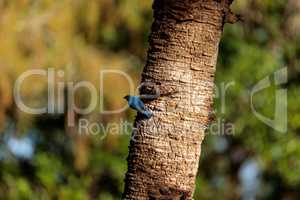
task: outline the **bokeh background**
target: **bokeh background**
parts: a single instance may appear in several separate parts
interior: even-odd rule
[[[99,70],[108,69],[121,70],[130,75],[137,87],[146,57],[147,40],[152,20],[151,1],[130,0],[0,0],[0,200],[55,199],[64,200],[99,199],[103,200],[120,199],[124,184],[123,181],[127,165],[127,157],[130,134],[121,129],[107,130],[108,134],[103,139],[102,134],[80,135],[77,129],[66,127],[66,116],[62,114],[29,115],[20,111],[14,103],[13,94],[14,82],[21,73],[29,69],[44,69],[51,68],[64,70],[65,76],[55,81],[90,81],[99,89]],[[220,112],[221,102],[217,97],[214,106],[217,119],[234,124],[234,135],[218,134],[208,134],[203,144],[199,172],[196,183],[195,199],[276,199],[293,200],[300,199],[300,23],[300,0],[235,0],[232,10],[243,15],[244,21],[233,25],[226,25],[221,42],[217,68],[216,85],[232,82],[236,83],[228,89],[226,97],[226,112]],[[280,87],[288,89],[288,131],[284,133],[278,132],[261,122],[251,111],[249,99],[249,90],[259,81],[282,67],[288,67],[288,82]],[[122,98],[129,90],[124,77],[112,75],[104,80],[104,109],[115,109],[126,104]],[[30,78],[22,86],[22,97],[27,104],[37,106],[47,104],[47,83],[45,79]],[[134,120],[135,113],[129,110],[118,114],[99,114],[100,109],[82,117],[73,112],[76,119],[83,118],[105,125]],[[255,103],[260,113],[273,117],[276,86],[265,90],[255,97]],[[84,107],[90,99],[87,91],[83,90],[76,93],[76,104]]]

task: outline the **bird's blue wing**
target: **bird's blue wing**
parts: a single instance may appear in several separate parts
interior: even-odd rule
[[[137,103],[139,109],[143,111],[146,111],[147,109],[144,104],[140,98],[138,98]]]
[[[144,104],[139,97],[134,96],[132,97],[131,97],[129,105],[134,109],[141,112],[145,110],[146,110],[146,108]]]
[[[153,115],[152,112],[147,109],[144,104],[140,98],[141,97],[136,96],[132,96],[129,101],[129,103],[130,107],[136,110],[140,113],[144,115],[145,117],[149,118]]]

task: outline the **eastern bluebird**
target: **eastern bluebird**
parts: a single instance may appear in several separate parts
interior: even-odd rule
[[[140,113],[145,117],[148,119],[152,117],[153,115],[153,113],[147,109],[139,96],[133,96],[127,95],[123,98],[127,100],[129,105],[132,109],[136,110]]]

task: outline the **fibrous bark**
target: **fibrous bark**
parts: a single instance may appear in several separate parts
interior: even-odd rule
[[[224,23],[232,0],[155,0],[153,5],[154,15],[154,20],[149,38],[149,47],[146,65],[142,74],[142,82],[143,86],[141,90],[142,95],[152,94],[154,90],[160,93],[158,97],[145,102],[147,107],[155,114],[151,119],[143,119],[138,114],[134,124],[136,128],[133,132],[133,139],[130,143],[128,161],[128,170],[125,180],[125,190],[123,194],[123,199],[192,199],[200,154],[205,128],[208,124],[213,97],[213,83],[219,43]]]

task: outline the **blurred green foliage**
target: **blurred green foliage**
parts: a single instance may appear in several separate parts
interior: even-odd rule
[[[123,181],[127,164],[126,159],[130,137],[127,133],[109,134],[103,139],[96,135],[78,135],[74,130],[65,127],[65,115],[47,115],[35,116],[22,113],[14,104],[12,94],[14,82],[21,73],[28,69],[49,68],[61,69],[65,71],[65,81],[74,81],[87,80],[98,87],[99,69],[119,69],[130,74],[137,86],[146,55],[147,45],[147,36],[150,30],[152,20],[151,1],[127,0],[59,0],[0,0],[0,130],[0,199],[58,199],[62,200],[75,199],[120,199],[124,184]],[[220,46],[216,78],[216,84],[235,82],[228,89],[226,97],[226,112],[221,112],[222,103],[219,97],[215,99],[215,109],[217,117],[234,124],[235,130],[234,135],[207,135],[203,145],[199,173],[196,183],[195,199],[241,199],[241,186],[238,173],[243,163],[253,157],[258,163],[262,172],[260,189],[258,195],[259,199],[299,199],[300,177],[300,97],[299,93],[300,71],[300,3],[296,0],[235,0],[233,9],[244,16],[244,22],[233,25],[226,25]],[[288,90],[288,133],[277,132],[260,121],[251,112],[249,94],[252,87],[260,80],[285,66],[289,69],[288,83],[282,86]],[[104,96],[106,109],[121,108],[125,102],[121,99],[129,90],[121,77],[110,77],[104,81],[105,87]],[[5,138],[12,134],[19,138],[34,135],[36,142],[33,157],[29,160],[19,159],[8,150]],[[47,83],[34,78],[30,84],[25,84],[22,90],[23,100],[33,105],[43,105],[47,100]],[[272,87],[255,98],[259,111],[272,118],[274,111],[275,94],[276,87]],[[124,118],[133,121],[135,113],[129,112],[111,115],[100,115],[96,111],[84,117],[103,124],[117,123]],[[76,101],[80,105],[84,105],[88,98],[83,94],[77,94]],[[221,144],[226,146],[220,149]]]

